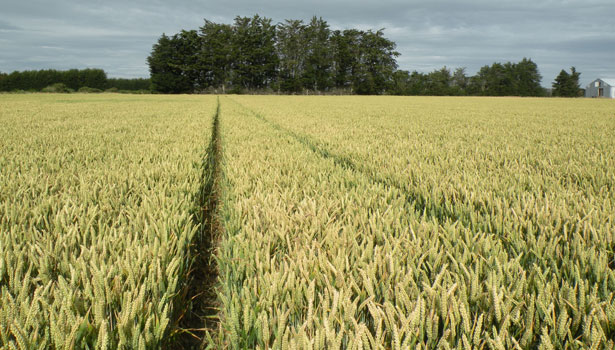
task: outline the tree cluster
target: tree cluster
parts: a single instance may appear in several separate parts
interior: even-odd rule
[[[15,71],[9,74],[4,73],[0,73],[0,91],[42,91],[47,88],[45,91],[65,90],[67,91],[71,90],[76,91],[88,88],[94,91],[100,91],[112,88],[120,90],[149,90],[150,84],[149,79],[137,78],[139,79],[129,79],[107,78],[107,74],[101,69],[84,69],[82,70],[74,69],[63,71],[49,69],[47,70]]]
[[[438,96],[449,95],[503,96],[544,96],[547,92],[540,85],[541,77],[536,64],[530,59],[525,58],[517,63],[494,63],[490,66],[483,66],[475,76],[467,76],[464,68],[458,68],[453,72],[446,67],[426,74],[415,71],[411,73],[401,70],[396,71],[393,76],[393,83],[390,90],[390,94],[403,95],[434,95]]]
[[[535,96],[544,96],[547,92],[540,85],[541,77],[536,64],[530,59],[525,58],[519,62],[496,63],[482,67],[475,76],[467,76],[463,67],[452,72],[447,67],[428,73],[410,72],[397,69],[395,43],[385,38],[382,31],[349,29],[332,31],[322,18],[313,17],[307,24],[300,20],[290,20],[274,25],[270,19],[256,15],[252,17],[236,17],[233,24],[219,24],[207,20],[199,30],[182,31],[172,36],[162,35],[154,46],[148,59],[153,90],[165,93],[186,93],[208,91],[220,92],[265,91],[280,93],[328,93],[335,92],[365,94],[429,95]]]
[[[252,17],[236,17],[233,24],[221,24],[207,21],[197,30],[182,31],[172,36],[162,35],[154,46],[148,59],[153,90],[166,93],[186,93],[213,90],[223,92],[235,92],[264,90],[287,93],[314,92],[329,92],[339,89],[349,93],[368,94],[381,94],[387,91],[392,82],[393,74],[397,68],[395,43],[385,38],[382,31],[349,29],[332,31],[322,18],[313,17],[308,24],[300,20],[287,20],[283,23],[273,25],[271,19],[256,15]]]
[[[552,91],[553,96],[562,97],[579,97],[583,95],[583,91],[580,87],[579,78],[581,73],[576,71],[576,67],[571,67],[571,73],[569,73],[564,70],[562,70],[556,78],[552,85],[553,90]]]

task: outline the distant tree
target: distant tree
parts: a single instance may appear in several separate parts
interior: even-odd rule
[[[324,91],[329,89],[332,85],[332,76],[331,72],[332,60],[332,53],[330,47],[330,37],[331,33],[327,22],[322,19],[314,16],[310,22],[305,28],[305,55],[304,68],[302,77],[303,85],[306,89],[317,91]]]
[[[206,20],[205,23],[200,29],[200,46],[197,58],[197,66],[200,71],[198,85],[202,88],[212,87],[215,88],[222,88],[222,93],[226,92],[226,88],[230,83],[231,72],[233,60],[232,59],[232,48],[231,43],[233,39],[233,29],[231,25],[223,24],[219,24]]]
[[[398,74],[399,70],[394,73],[394,82],[397,87],[394,93],[398,95],[400,88],[398,86],[405,85],[405,95],[433,95],[437,96],[452,95],[465,95],[469,79],[465,74],[465,68],[458,68],[452,75],[450,69],[443,67],[426,74],[415,71],[411,73],[406,72],[402,75]]]
[[[4,82],[2,88],[3,86],[3,91],[11,91],[15,90],[20,89],[18,80],[21,76],[19,72],[15,71],[13,73],[7,74],[3,80]]]
[[[175,35],[175,53],[178,57],[177,67],[182,71],[182,75],[186,77],[191,87],[190,91],[193,91],[201,88],[201,70],[199,66],[199,56],[201,52],[201,38],[196,30],[182,30],[181,32]]]
[[[106,73],[101,69],[93,69],[89,68],[84,70],[74,69],[66,71],[61,71],[49,69],[45,70],[35,70],[21,72],[15,71],[8,75],[5,74],[0,85],[0,91],[22,90],[31,91],[39,91],[43,89],[59,83],[63,84],[67,90],[77,90],[83,87],[88,87],[101,89],[105,87],[107,80]]]
[[[552,85],[553,90],[552,91],[553,96],[564,97],[568,96],[569,94],[568,88],[570,84],[570,76],[563,68],[556,78]]]
[[[452,83],[452,78],[449,68],[444,67],[439,70],[435,70],[426,76],[426,84],[425,88],[428,95],[442,96],[451,94],[450,87]]]
[[[8,74],[6,73],[0,72],[0,91],[8,91],[7,86],[6,86],[8,82]]]
[[[404,70],[396,70],[392,75],[392,82],[387,92],[391,95],[410,95],[410,82],[411,80],[409,71]]]
[[[571,72],[570,74],[564,70],[559,73],[552,85],[553,90],[552,91],[553,96],[562,97],[578,97],[582,95],[582,90],[580,87],[579,79],[581,73],[577,72],[575,67],[571,67]]]
[[[490,96],[509,96],[513,95],[513,91],[512,68],[510,62],[505,64],[495,62],[486,71],[486,82],[485,95]]]
[[[151,77],[152,90],[164,93],[183,93],[192,92],[194,88],[194,81],[190,69],[191,59],[186,65],[186,53],[183,49],[189,46],[182,42],[182,35],[175,34],[172,38],[163,34],[154,46],[150,55],[147,60],[149,64]]]
[[[410,83],[408,91],[409,95],[428,95],[427,87],[427,78],[425,74],[415,71],[410,74],[410,79],[409,83]]]
[[[397,68],[397,63],[395,58],[400,54],[395,51],[396,44],[384,37],[383,30],[379,30],[375,32],[369,30],[361,34],[358,71],[355,70],[353,78],[353,87],[358,94],[381,94],[387,90],[392,82],[392,74]]]
[[[86,69],[81,71],[80,70],[80,74],[79,83],[80,81],[79,87],[88,87],[94,89],[99,89],[101,90],[106,88],[107,82],[107,76],[103,69]]]
[[[541,76],[536,65],[531,59],[525,58],[517,63],[495,63],[482,67],[474,77],[468,77],[464,68],[458,68],[453,71],[446,67],[427,73],[398,71],[396,44],[385,37],[382,29],[377,31],[351,29],[331,31],[327,22],[321,18],[315,16],[306,24],[300,20],[289,20],[273,26],[270,19],[256,15],[252,17],[236,17],[232,25],[219,24],[206,20],[199,31],[183,31],[171,37],[163,35],[155,45],[149,58],[152,88],[157,91],[173,93],[201,91],[212,88],[221,88],[223,93],[230,87],[232,92],[268,89],[289,93],[298,93],[306,90],[320,92],[336,88],[350,93],[365,94],[462,95],[509,96],[542,96],[546,91],[540,86]],[[19,79],[11,80],[10,76],[2,84],[6,86],[21,86]],[[72,79],[67,79],[67,86],[74,86]],[[18,78],[27,81],[31,77],[23,75]]]
[[[66,71],[63,78],[63,83],[67,88],[75,90],[79,88],[81,84],[80,78],[80,74],[79,70],[75,69],[71,69],[67,71]]]
[[[515,90],[513,94],[520,96],[544,96],[546,93],[540,84],[542,77],[538,71],[538,67],[531,59],[523,58],[523,60],[513,65],[514,76],[513,77]]]
[[[385,38],[382,31],[361,31],[353,29],[332,32],[326,21],[315,16],[306,24],[299,20],[287,20],[283,24],[273,25],[270,19],[256,15],[252,17],[236,17],[232,25],[218,24],[206,20],[199,31],[184,31],[171,37],[163,35],[153,47],[148,60],[151,76],[151,86],[155,91],[171,93],[201,91],[205,89],[221,87],[224,93],[229,85],[233,91],[269,89],[296,93],[306,89],[314,91],[327,91],[334,87],[362,94],[379,94],[387,92],[394,82],[393,74],[397,69],[395,43]]]
[[[279,89],[284,92],[297,93],[302,90],[302,78],[304,75],[307,45],[306,44],[306,27],[302,20],[286,20],[285,23],[278,24],[277,29],[277,52],[279,59],[279,68],[278,79]]]
[[[544,89],[540,86],[541,76],[538,71],[537,66],[531,59],[524,58],[521,62],[517,63],[508,62],[504,64],[496,62],[489,66],[483,66],[475,76],[471,78],[467,89],[468,93],[473,95],[496,96],[543,96],[545,93]]]
[[[466,69],[463,67],[455,69],[450,81],[450,87],[449,92],[453,95],[467,95],[467,88],[469,83],[469,79],[466,75]]]
[[[278,61],[278,57],[276,53],[276,30],[275,26],[271,24],[271,19],[262,17],[256,15],[252,18],[246,17],[236,17],[233,28],[233,41],[232,45],[233,69],[233,81],[234,89],[260,89],[265,88],[276,79]]]
[[[33,72],[21,72],[25,75],[28,74],[33,74],[32,78],[30,79],[29,86],[24,88],[24,90],[28,90],[32,89],[37,91],[42,89],[55,83],[64,82],[66,77],[66,72],[54,70],[41,70]]]
[[[331,37],[331,44],[333,53],[332,72],[335,86],[340,89],[350,89],[352,92],[353,84],[353,77],[360,72],[360,60],[362,31],[354,29],[349,29],[342,31],[334,31]]]

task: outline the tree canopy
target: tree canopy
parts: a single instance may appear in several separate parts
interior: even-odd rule
[[[76,91],[83,88],[88,88],[92,90],[103,90],[111,88],[115,88],[119,90],[148,90],[150,84],[149,79],[138,78],[134,79],[108,78],[103,69],[89,68],[87,69],[74,69],[63,71],[50,69],[44,70],[39,70],[15,71],[9,74],[5,73],[0,73],[0,91],[41,91],[56,84],[62,84],[66,91]]]
[[[564,70],[562,70],[556,78],[552,85],[553,89],[553,96],[562,97],[577,97],[581,96],[582,92],[580,87],[579,78],[581,73],[577,72],[575,67],[571,67],[571,73],[569,73]]]
[[[393,75],[393,83],[388,92],[397,95],[422,95],[449,96],[466,95],[489,96],[544,96],[547,92],[540,85],[541,77],[536,64],[530,59],[525,58],[517,63],[494,63],[490,66],[483,66],[475,75],[470,77],[466,75],[465,68],[458,68],[453,71],[446,67],[428,73],[410,72],[400,70],[395,71]]]
[[[200,30],[183,31],[170,37],[164,34],[158,40],[148,58],[153,90],[166,93],[180,93],[206,91],[210,89],[235,92],[265,90],[288,93],[311,92],[329,92],[336,89],[363,94],[382,94],[388,90],[392,82],[392,77],[397,67],[395,43],[384,37],[383,31],[357,30],[331,31],[327,22],[321,18],[313,17],[307,24],[300,20],[290,20],[273,25],[271,19],[256,15],[252,17],[236,17],[233,24],[219,24],[206,20]]]
[[[271,19],[256,15],[252,17],[236,17],[232,24],[220,24],[207,20],[199,30],[182,31],[172,36],[162,35],[154,46],[148,59],[153,89],[162,93],[221,92],[268,91],[278,93],[337,93],[412,95],[472,95],[495,96],[545,96],[547,91],[540,84],[542,78],[535,63],[530,58],[524,58],[519,62],[494,63],[490,66],[484,66],[473,76],[467,76],[465,68],[452,69],[445,67],[426,73],[398,70],[396,44],[384,36],[384,30],[362,30],[356,29],[332,30],[325,20],[315,16],[308,22],[291,19],[274,25]]]

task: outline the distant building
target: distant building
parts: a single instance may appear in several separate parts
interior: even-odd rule
[[[615,98],[615,79],[596,79],[587,86],[585,90],[585,97],[596,97]]]

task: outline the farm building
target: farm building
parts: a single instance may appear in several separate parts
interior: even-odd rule
[[[585,92],[585,97],[598,97],[615,98],[615,79],[596,79],[587,86]]]

